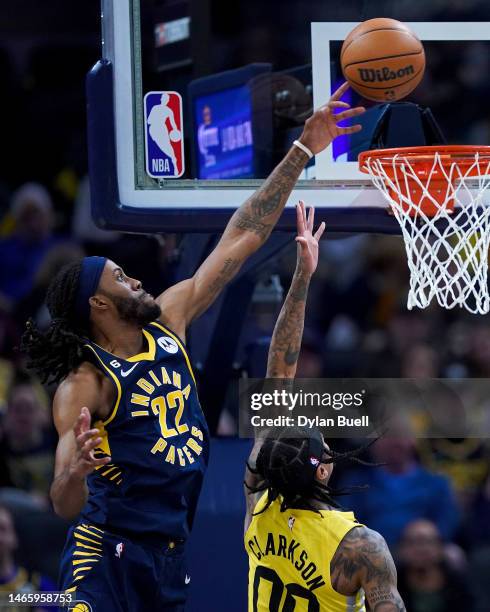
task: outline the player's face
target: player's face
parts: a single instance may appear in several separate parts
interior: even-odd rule
[[[111,300],[116,309],[118,315],[121,320],[143,327],[160,316],[161,310],[159,306],[151,295],[145,292],[140,281],[126,275],[123,270],[112,261],[108,261],[105,266],[99,287],[100,293]]]

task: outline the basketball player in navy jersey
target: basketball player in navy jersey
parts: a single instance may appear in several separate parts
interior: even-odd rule
[[[146,293],[138,280],[128,277],[117,263],[100,257],[89,257],[62,270],[48,288],[47,305],[53,320],[46,333],[39,331],[30,321],[21,344],[43,381],[59,382],[53,405],[54,420],[59,436],[51,498],[57,514],[68,519],[80,518],[69,532],[61,563],[60,587],[100,612],[161,610],[176,612],[183,610],[190,578],[186,572],[184,546],[190,532],[208,458],[209,434],[198,399],[193,371],[185,347],[186,328],[212,304],[227,283],[234,277],[245,260],[265,242],[278,219],[296,181],[311,155],[322,151],[338,135],[358,131],[361,126],[339,127],[336,122],[361,114],[364,108],[351,109],[339,99],[347,88],[345,84],[306,123],[301,137],[264,183],[232,216],[218,245],[192,277],[173,286],[155,298]]]

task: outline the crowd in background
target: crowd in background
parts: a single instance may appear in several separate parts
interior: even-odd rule
[[[25,368],[24,358],[17,348],[27,317],[33,317],[40,326],[49,324],[49,316],[43,301],[46,287],[58,268],[86,253],[101,252],[117,260],[156,292],[171,284],[179,251],[179,237],[170,235],[159,241],[150,237],[131,237],[132,249],[127,250],[128,238],[114,235],[95,245],[93,232],[89,240],[56,232],[50,194],[38,184],[27,184],[14,192],[4,223],[4,234],[0,242],[1,259],[10,263],[0,269],[0,502],[16,508],[16,518],[22,520],[23,561],[28,566],[37,561],[55,577],[57,555],[66,525],[52,515],[49,497],[56,441],[50,416],[50,400],[54,389],[43,387]],[[363,236],[327,236],[321,247],[321,260],[310,291],[303,346],[298,365],[297,377],[390,377],[421,378],[488,377],[490,373],[490,333],[486,318],[445,311],[436,306],[423,311],[406,311],[408,275],[403,244],[399,237]],[[383,533],[399,564],[401,587],[414,610],[450,610],[443,601],[464,601],[469,611],[479,593],[486,606],[484,579],[490,570],[490,444],[486,438],[416,439],[405,432],[398,438],[381,439],[371,448],[372,459],[385,467],[338,470],[334,486],[369,485],[369,489],[342,500],[342,506],[354,509],[359,520]],[[269,311],[253,306],[247,321],[248,345],[242,352],[245,356],[251,344],[268,342],[281,300]],[[5,509],[4,538],[0,519],[0,581],[11,584],[12,556],[18,538],[8,534],[12,524]],[[286,290],[294,265],[294,244],[272,266]],[[43,526],[43,536],[50,532],[50,560],[37,553],[38,536],[26,543],[26,533],[32,534],[32,517]],[[221,435],[236,435],[235,413],[225,408],[217,431]],[[88,197],[82,181],[80,199]],[[148,274],[148,260],[154,262]],[[245,357],[240,367],[247,369]]]
[[[43,299],[50,280],[62,266],[86,254],[100,254],[113,258],[132,275],[141,279],[148,293],[159,293],[174,281],[181,236],[125,236],[96,229],[91,220],[85,144],[83,75],[100,53],[94,46],[62,55],[44,42],[20,67],[7,49],[0,50],[3,79],[11,93],[0,101],[6,122],[1,156],[0,193],[0,585],[51,589],[56,575],[56,563],[67,525],[53,516],[49,499],[56,442],[50,412],[51,388],[43,387],[27,369],[18,348],[25,321],[32,316],[41,327],[50,321]],[[488,438],[420,439],[407,435],[379,441],[370,450],[373,460],[385,466],[339,470],[334,485],[369,484],[369,490],[354,493],[341,504],[354,510],[359,520],[384,534],[398,563],[400,590],[410,611],[421,612],[489,610],[485,587],[490,571],[490,444]],[[310,293],[298,377],[490,378],[490,327],[486,318],[432,307],[424,311],[406,311],[408,272],[403,244],[399,237],[361,235],[328,237],[328,228],[318,268]],[[285,61],[279,50],[285,42],[267,38],[259,25],[248,30],[256,42],[253,54],[244,51],[240,36],[232,45],[218,21],[215,49],[229,48],[228,56],[213,60],[217,70],[259,59]],[[418,19],[449,11],[454,18],[484,18],[481,1],[428,2],[433,11]],[[247,321],[249,346],[270,336],[277,311],[266,313],[257,308]],[[294,246],[275,260],[272,270],[286,289],[294,266]],[[469,130],[483,135],[490,122],[472,97],[476,120],[467,122]],[[218,434],[236,435],[236,415],[227,406],[222,415]],[[298,16],[299,3],[289,2],[292,11],[281,11],[285,20]],[[302,42],[289,35],[293,62]],[[52,65],[61,62],[63,78],[53,77]],[[469,71],[464,71],[468,88],[476,82]],[[407,20],[416,3],[404,2]],[[238,367],[247,368],[244,348]],[[228,11],[218,2],[223,20]],[[9,508],[15,508],[15,527]],[[49,555],[43,546],[49,542]]]

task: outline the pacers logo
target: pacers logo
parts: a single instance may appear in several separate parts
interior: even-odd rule
[[[93,612],[92,608],[88,603],[80,601],[81,602],[74,602],[71,607],[68,608],[69,611],[78,612]]]
[[[148,175],[154,178],[177,178],[185,174],[184,162],[182,112],[182,101],[180,93],[169,91],[167,92],[150,92],[146,94],[144,99],[145,117],[146,170]]]

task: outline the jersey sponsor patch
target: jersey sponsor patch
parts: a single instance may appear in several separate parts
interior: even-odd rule
[[[159,346],[167,352],[171,354],[175,354],[178,350],[178,346],[177,342],[173,339],[167,336],[163,336],[158,338],[157,342]]]
[[[157,92],[153,91],[147,93],[144,98],[145,124],[146,173],[153,178],[179,178],[185,173],[183,126],[182,99],[179,93],[174,91],[163,91]]]

